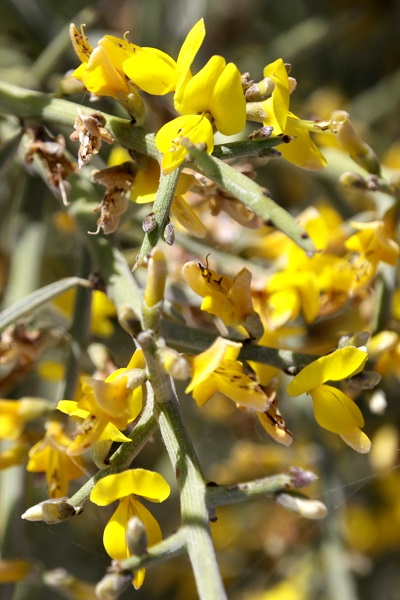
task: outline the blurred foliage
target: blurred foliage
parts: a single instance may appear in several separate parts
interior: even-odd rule
[[[393,0],[288,0],[281,2],[270,0],[108,0],[98,1],[2,0],[0,31],[0,79],[29,88],[54,92],[67,71],[78,66],[66,31],[70,21],[87,23],[87,34],[96,41],[105,32],[120,35],[127,30],[138,45],[156,45],[175,56],[186,31],[203,15],[208,35],[200,53],[201,58],[220,53],[254,76],[261,76],[264,65],[280,56],[292,65],[298,83],[294,111],[302,116],[326,118],[334,107],[347,110],[370,145],[390,167],[400,168],[400,24],[400,3]],[[383,416],[364,410],[374,449],[370,457],[359,456],[313,424],[304,408],[293,400],[286,416],[290,428],[300,421],[303,428],[290,449],[276,446],[252,421],[222,400],[199,411],[192,401],[182,408],[209,478],[223,483],[264,476],[294,464],[316,471],[321,481],[310,491],[330,506],[330,516],[322,525],[306,522],[265,500],[218,511],[218,521],[212,526],[229,597],[238,600],[325,600],[324,589],[349,567],[347,591],[340,600],[396,600],[400,586],[400,512],[398,379],[391,375],[384,384],[389,404]],[[83,252],[57,210],[57,201],[42,179],[15,165],[7,166],[2,155],[2,168],[7,169],[7,178],[0,178],[0,283],[5,307],[40,285],[80,272]],[[43,487],[37,487],[33,476],[25,479],[19,467],[2,473],[0,527],[3,557],[23,557],[34,562],[34,570],[62,568],[91,583],[100,579],[109,563],[100,541],[105,510],[91,504],[85,507],[85,519],[75,519],[55,527],[21,521],[20,515],[26,507],[43,499]],[[284,163],[267,164],[261,176],[276,199],[296,213],[325,196],[338,203],[336,178],[343,169],[337,164],[312,177]],[[188,561],[177,559],[154,569],[139,592],[127,591],[122,597],[187,599],[196,597]],[[0,600],[53,600],[64,597],[40,584],[34,576],[18,586],[5,585],[0,588]],[[32,373],[21,383],[17,381],[4,393],[17,397],[23,395],[58,396],[58,384]],[[169,474],[158,437],[142,451],[140,464]],[[125,364],[132,352],[129,337],[117,328],[107,342],[118,364]],[[336,320],[313,326],[312,339],[316,347],[337,335]],[[172,532],[179,518],[160,507],[157,513],[165,531]],[[0,116],[0,141],[9,140],[16,123],[8,117]],[[53,306],[47,320],[65,325],[66,315]],[[65,349],[60,343],[43,357],[62,361]],[[132,249],[132,232],[121,230],[121,245]],[[359,317],[356,306],[348,318],[348,329],[355,329]],[[110,100],[102,99],[98,106],[111,112]],[[78,93],[73,99],[85,103],[88,98]],[[106,153],[97,160],[100,166],[108,159]],[[20,268],[21,261],[29,264],[29,272]]]

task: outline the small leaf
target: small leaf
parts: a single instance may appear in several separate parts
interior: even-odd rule
[[[90,283],[86,280],[78,277],[70,277],[60,281],[54,282],[35,291],[14,304],[0,313],[0,332],[10,325],[31,314],[42,306],[71,288],[81,285],[81,286],[90,287]]]

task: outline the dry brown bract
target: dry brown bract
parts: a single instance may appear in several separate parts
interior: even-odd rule
[[[106,188],[106,192],[100,205],[95,211],[100,211],[100,217],[97,222],[97,228],[95,232],[89,232],[97,235],[102,227],[105,234],[109,234],[115,231],[119,224],[121,216],[127,209],[129,201],[127,195],[133,184],[137,169],[134,162],[129,161],[106,169],[93,171],[92,176],[92,182],[103,184]]]
[[[101,113],[85,114],[80,110],[74,125],[75,130],[70,137],[71,141],[80,141],[80,147],[78,153],[78,166],[80,168],[89,162],[94,154],[98,153],[101,147],[103,141],[111,145],[115,141],[114,138],[105,127],[105,119]]]
[[[47,348],[61,343],[65,338],[65,334],[60,330],[52,328],[39,328],[30,330],[24,323],[14,326],[12,326],[2,333],[0,337],[0,395],[5,396],[10,389],[24,377],[28,373],[32,371],[38,360]]]
[[[30,164],[34,161],[34,157],[37,156],[44,168],[46,177],[51,187],[59,192],[62,198],[64,206],[68,205],[67,195],[70,187],[66,179],[77,170],[77,165],[69,159],[66,153],[64,136],[60,135],[54,138],[40,125],[30,125],[26,130],[32,138],[27,144],[25,158],[26,162]]]

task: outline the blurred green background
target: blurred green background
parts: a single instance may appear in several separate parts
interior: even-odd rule
[[[131,39],[140,45],[155,46],[175,56],[187,32],[198,19],[204,16],[207,34],[197,60],[201,65],[213,54],[222,54],[256,79],[261,78],[263,66],[279,57],[292,64],[298,86],[293,98],[293,111],[301,117],[328,117],[330,109],[345,108],[380,157],[390,156],[391,165],[399,165],[400,117],[400,3],[395,0],[195,0],[109,0],[102,1],[2,0],[0,28],[0,80],[52,93],[66,73],[79,64],[68,39],[68,23],[87,23],[87,33],[94,44],[105,32],[120,35],[129,30]],[[374,462],[335,442],[330,445],[310,423],[295,428],[299,432],[291,449],[278,447],[256,428],[252,421],[223,405],[200,414],[191,404],[183,407],[208,477],[222,482],[248,479],[273,473],[295,463],[321,474],[321,483],[309,492],[327,503],[332,513],[325,523],[317,524],[296,518],[266,500],[218,511],[219,520],[213,527],[229,597],[236,600],[359,600],[397,600],[400,586],[400,490],[398,440],[398,380],[392,384],[393,401],[384,417],[370,415],[366,429],[383,435],[379,452],[392,452],[382,471]],[[26,483],[17,469],[7,483],[15,490],[15,512],[11,520],[0,513],[4,535],[3,555],[26,557],[45,569],[62,567],[92,583],[102,576],[109,563],[101,542],[105,511],[89,505],[81,518],[51,528],[43,524],[22,523],[19,516],[30,502],[43,500],[43,489],[34,489],[31,477]],[[149,572],[141,592],[127,591],[122,598],[189,599],[196,597],[187,560],[172,561]],[[17,587],[0,586],[0,600],[57,600],[63,597],[33,579]],[[172,480],[158,437],[140,456],[139,464],[161,469]],[[165,533],[171,532],[178,523],[178,514],[170,515],[171,505],[158,511]],[[267,184],[274,190],[288,190],[280,178],[286,172],[278,167]],[[131,350],[127,337],[114,339],[114,350],[124,359]],[[50,193],[44,184],[32,179],[30,192],[32,200]],[[10,189],[3,182],[0,205],[5,215]],[[304,415],[295,406],[292,417],[293,423]],[[311,198],[307,196],[302,201],[306,206]],[[73,97],[80,103],[85,97]]]

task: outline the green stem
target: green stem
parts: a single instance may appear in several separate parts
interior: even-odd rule
[[[158,242],[163,233],[169,218],[170,207],[173,200],[180,170],[177,169],[168,175],[161,175],[159,185],[153,206],[153,210],[155,217],[156,225],[154,230],[149,233],[146,233],[138,256],[136,262],[136,266],[140,265],[151,252]]]
[[[293,479],[288,472],[248,482],[240,483],[232,485],[222,486],[209,486],[207,489],[207,505],[211,508],[223,505],[234,504],[258,497],[273,497],[280,492],[287,492],[293,483]]]
[[[319,355],[306,354],[287,350],[252,344],[244,344],[239,355],[239,360],[249,360],[276,367],[287,372],[296,371],[317,359]],[[206,350],[215,340],[217,336],[209,331],[195,329],[179,323],[163,319],[161,323],[161,332],[163,336],[168,344],[183,352],[196,352]]]
[[[138,340],[144,351],[149,374],[149,380],[156,400],[155,407],[155,415],[174,470],[176,474],[180,491],[182,526],[186,536],[186,547],[192,566],[199,596],[201,600],[224,600],[226,595],[217,563],[209,525],[209,514],[206,499],[206,487],[197,456],[195,452],[189,435],[186,429],[179,409],[178,400],[170,378],[158,363],[157,358],[157,346],[151,332],[147,331],[139,335]]]

